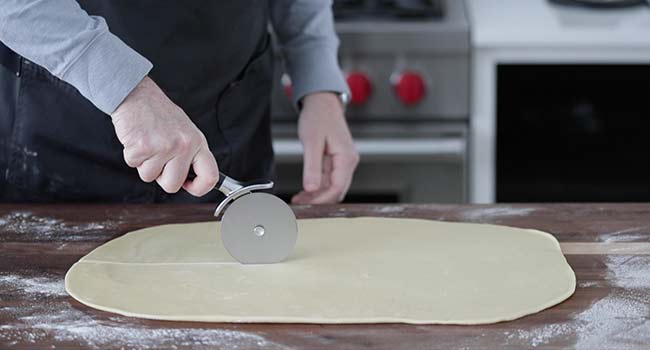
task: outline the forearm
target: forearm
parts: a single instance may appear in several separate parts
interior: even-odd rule
[[[348,88],[343,77],[337,60],[338,40],[334,28],[331,6],[331,0],[272,0],[272,22],[287,62],[287,67],[292,80],[293,92],[293,102],[297,105],[302,98],[311,93],[323,91],[329,91],[341,93],[348,93]]]
[[[55,76],[67,82],[76,88],[99,109],[108,114],[112,112],[138,83],[148,73],[152,66],[150,62],[132,49],[110,32],[103,18],[88,15],[75,0],[4,0],[0,10],[0,40],[8,47],[27,59],[45,68]]]

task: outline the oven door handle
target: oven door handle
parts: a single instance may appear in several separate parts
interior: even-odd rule
[[[450,160],[461,161],[465,158],[466,142],[464,138],[459,137],[451,138],[415,139],[355,139],[355,145],[361,157],[362,161],[372,160],[395,161],[411,161],[415,159],[420,159],[429,161],[434,160]],[[297,139],[275,139],[273,145],[277,161],[282,162],[293,162],[300,161],[303,153],[302,145]]]

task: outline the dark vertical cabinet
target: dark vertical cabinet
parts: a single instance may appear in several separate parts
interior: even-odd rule
[[[496,198],[498,202],[541,202],[650,201],[650,65],[528,65],[506,64],[497,67],[496,142]]]

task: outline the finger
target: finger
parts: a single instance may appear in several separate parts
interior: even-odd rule
[[[294,204],[309,204],[311,199],[313,198],[313,192],[308,192],[302,191],[292,197],[291,199],[291,203]]]
[[[178,192],[184,183],[186,181],[191,163],[191,158],[184,156],[186,157],[177,156],[168,161],[163,168],[161,175],[155,180],[166,193],[174,193]]]
[[[332,156],[326,154],[326,155],[323,156],[322,166],[322,170],[321,175],[322,173],[321,182],[321,188],[327,188],[332,185],[331,184],[331,175],[334,167],[333,165],[333,161]]]
[[[310,204],[319,204],[334,203],[338,202],[345,192],[349,181],[351,180],[353,168],[351,170],[350,163],[345,157],[336,155],[332,157],[332,169],[329,176],[330,186],[323,192],[313,197]]]
[[[346,159],[344,162],[344,166],[348,171],[347,182],[344,189],[338,199],[338,203],[343,201],[351,186],[353,179],[355,171],[359,163],[360,159],[358,154],[355,152],[351,154],[347,154],[344,158]]]
[[[323,191],[315,195],[309,199],[309,204],[335,204],[343,191],[344,187],[341,185],[336,185],[332,184],[332,185]]]
[[[192,162],[192,167],[196,176],[194,179],[186,181],[183,185],[183,188],[193,196],[200,197],[206,194],[214,188],[219,178],[219,171],[217,163],[212,153],[208,149],[203,149],[197,153]]]
[[[314,198],[327,190],[330,185],[330,181],[329,179],[331,174],[332,164],[331,157],[327,155],[323,155],[323,160],[322,167],[323,171],[321,177],[321,184],[320,188],[314,191],[302,191],[297,194],[293,196],[291,200],[293,204],[310,204]]]
[[[352,178],[350,178],[347,183],[344,189],[340,195],[337,201],[340,202],[342,202],[345,198],[350,188],[352,182]]]
[[[346,183],[343,190],[340,194],[338,199],[337,200],[338,202],[342,202],[348,192],[353,180],[354,172],[358,163],[358,156],[355,155],[344,165],[349,172],[347,178]]]
[[[145,160],[141,165],[137,167],[137,170],[141,179],[146,182],[151,182],[157,179],[161,174],[166,162],[166,159],[158,157],[152,157],[152,158]]]
[[[315,139],[309,139],[303,142],[304,152],[303,177],[303,188],[307,191],[315,191],[321,187],[322,173],[321,175],[324,149],[324,140],[319,138]]]
[[[125,147],[123,151],[123,156],[126,163],[129,167],[136,168],[142,165],[142,163],[152,156],[143,152],[142,151],[132,147]]]
[[[319,189],[319,190],[312,192],[302,191],[292,197],[292,204],[311,204],[314,197],[315,197],[326,191],[328,189]]]

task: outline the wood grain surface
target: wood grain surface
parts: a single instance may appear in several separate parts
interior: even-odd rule
[[[69,266],[98,245],[132,230],[160,224],[211,220],[212,206],[153,206],[66,205],[34,206],[0,205],[0,348],[33,349],[201,349],[205,348],[246,349],[649,349],[650,342],[650,204],[564,204],[544,205],[526,204],[522,205],[359,205],[299,206],[294,208],[299,218],[371,216],[423,218],[449,221],[489,223],[537,229],[549,232],[559,239],[578,280],[578,286],[575,295],[558,306],[515,321],[483,326],[420,326],[397,324],[353,325],[265,324],[226,324],[156,321],[129,318],[89,309],[66,295],[62,279]]]

